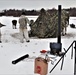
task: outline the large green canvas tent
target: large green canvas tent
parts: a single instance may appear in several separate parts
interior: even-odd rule
[[[57,37],[58,33],[58,11],[53,12],[55,13],[50,14],[44,9],[43,8],[40,10],[40,14],[34,23],[31,24],[31,34],[29,35],[34,36],[41,38],[52,38],[50,37],[54,38],[52,37]],[[68,16],[66,12],[67,11],[62,10],[61,15],[61,32],[63,32],[63,30],[67,28],[67,20]]]

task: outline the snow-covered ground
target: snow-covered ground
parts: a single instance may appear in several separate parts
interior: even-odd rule
[[[18,17],[8,17],[2,16],[4,17],[0,17],[0,22],[6,25],[6,26],[1,28],[2,36],[2,43],[0,43],[0,75],[17,75],[15,74],[20,75],[35,75],[34,70],[34,63],[35,65],[34,60],[36,59],[26,59],[22,61],[15,65],[12,64],[12,61],[26,54],[28,54],[32,57],[35,56],[33,57],[38,57],[40,55],[40,51],[43,50],[50,50],[50,46],[49,48],[50,42],[57,42],[57,38],[50,38],[42,39],[34,38],[30,38],[30,42],[28,43],[25,41],[24,43],[20,43],[19,36],[19,25],[17,22],[17,29],[12,29],[12,25],[11,21],[14,19],[16,19],[18,22]],[[61,61],[58,65],[52,72],[53,73],[49,73],[51,69],[52,69],[56,62],[58,61],[59,57],[57,57],[57,61],[55,61],[54,65],[51,64],[51,62],[48,62],[48,75],[74,75],[74,56],[73,54],[73,59],[71,59],[71,48],[68,53],[67,53],[65,58],[64,61],[63,69],[61,71],[60,69],[61,65]],[[75,28],[70,28],[70,26],[68,26],[67,31],[67,35],[61,37],[62,39],[61,38],[62,46],[62,51],[64,51],[63,48],[67,49],[74,40],[76,40],[76,28],[74,29]],[[35,21],[37,17],[29,17],[28,16],[29,20],[34,19]],[[70,21],[71,24],[74,21]]]

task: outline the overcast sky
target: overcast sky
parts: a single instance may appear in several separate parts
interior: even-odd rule
[[[42,8],[49,9],[54,8],[58,8],[58,5],[62,5],[62,8],[65,8],[76,7],[76,0],[0,0],[0,10],[9,9],[27,9],[28,10],[33,9],[37,9],[38,10]]]

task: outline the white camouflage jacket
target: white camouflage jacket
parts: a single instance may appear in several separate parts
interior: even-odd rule
[[[28,18],[26,17],[24,16],[26,15],[21,15],[19,19],[19,24],[20,24],[19,28],[27,28],[27,23],[30,24],[30,22]]]

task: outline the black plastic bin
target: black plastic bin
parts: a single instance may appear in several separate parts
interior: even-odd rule
[[[60,53],[62,48],[62,43],[56,43],[52,42],[51,44],[50,42],[50,53],[55,55],[55,54],[59,55],[59,51]]]

